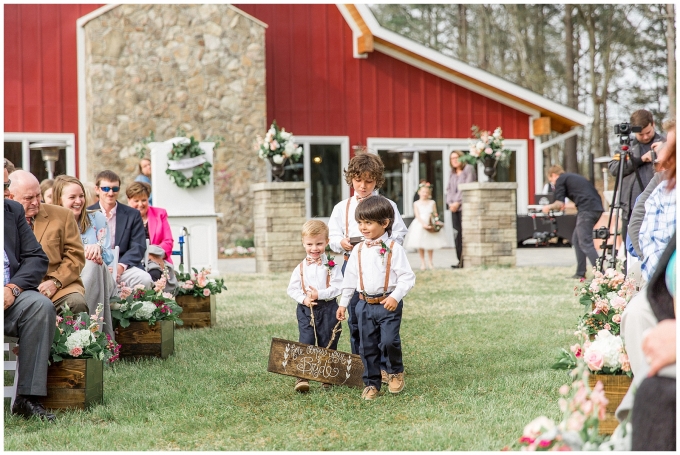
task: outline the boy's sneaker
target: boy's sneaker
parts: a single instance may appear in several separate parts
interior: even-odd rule
[[[381,382],[384,384],[388,384],[389,381],[388,374],[385,370],[381,370]]]
[[[379,393],[379,392],[376,387],[372,386],[367,386],[363,391],[361,397],[365,400],[373,400],[378,397]]]
[[[404,373],[389,374],[388,388],[391,393],[395,394],[401,392],[403,389],[405,384],[404,381]]]
[[[308,380],[301,378],[297,378],[296,380],[295,387],[295,391],[302,393],[308,392],[309,390],[309,384]]]

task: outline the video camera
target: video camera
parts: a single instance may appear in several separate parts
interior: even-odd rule
[[[638,126],[631,126],[630,123],[624,123],[626,122],[614,125],[615,135],[630,135],[632,131],[632,133],[638,133],[642,132],[642,127]]]

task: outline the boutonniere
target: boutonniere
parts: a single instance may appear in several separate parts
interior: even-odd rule
[[[332,271],[332,270],[336,265],[337,264],[333,261],[335,257],[330,255],[331,251],[330,250],[326,250],[325,255],[326,253],[326,258],[327,260],[325,265],[328,270],[328,274],[331,275]]]
[[[385,255],[390,253],[392,251],[391,250],[384,241],[381,240],[379,253],[382,259],[382,263],[384,266],[385,256]]]

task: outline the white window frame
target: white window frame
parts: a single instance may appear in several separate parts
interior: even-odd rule
[[[4,142],[18,142],[22,143],[22,163],[12,163],[24,170],[30,172],[30,143],[41,141],[61,141],[66,143],[65,149],[66,161],[66,175],[77,177],[76,170],[75,137],[75,133],[45,133],[23,132],[9,132],[4,134]]]
[[[349,136],[303,136],[295,135],[295,142],[299,145],[303,145],[303,171],[304,181],[307,185],[305,191],[305,212],[307,219],[311,219],[311,180],[310,145],[340,145],[340,151],[341,155],[340,164],[341,170],[346,169],[349,163]],[[343,200],[349,198],[350,193],[349,186],[345,184],[343,175],[341,173],[341,196]],[[330,217],[318,218],[327,223]],[[335,201],[336,203],[341,201]]]
[[[375,151],[407,146],[412,146],[430,150],[441,150],[443,167],[443,195],[445,199],[451,169],[448,157],[453,150],[469,150],[469,138],[391,138],[369,137],[367,141],[367,146],[370,150]],[[528,197],[528,141],[519,139],[504,139],[504,146],[508,149],[515,151],[516,156],[517,204],[517,214],[527,214]],[[404,172],[403,179],[405,202],[409,198],[405,196],[415,194],[419,179],[418,172],[418,154],[415,152],[413,161],[410,165],[408,172]],[[450,212],[446,209],[445,214],[447,238],[452,238]],[[402,216],[407,217],[413,217],[413,208],[405,205]],[[488,181],[486,176],[478,171],[478,181]]]

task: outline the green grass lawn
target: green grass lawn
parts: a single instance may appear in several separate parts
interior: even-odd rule
[[[480,268],[417,272],[417,285],[405,299],[401,333],[404,356],[406,387],[401,394],[391,395],[384,386],[382,395],[371,403],[360,399],[361,390],[337,386],[326,392],[314,381],[309,394],[301,395],[293,391],[294,378],[266,372],[271,337],[297,340],[295,304],[286,294],[289,273],[267,276],[251,274],[225,276],[229,290],[218,296],[216,328],[175,331],[175,354],[166,360],[122,361],[104,371],[104,404],[87,411],[58,412],[56,425],[24,420],[10,414],[5,404],[4,449],[13,451],[44,450],[162,450],[337,450],[498,450],[518,439],[524,426],[539,414],[558,419],[558,387],[567,381],[566,373],[549,369],[559,348],[574,344],[572,333],[582,310],[572,292],[576,283],[568,278],[574,268]],[[348,330],[343,330],[339,350],[349,351]]]

